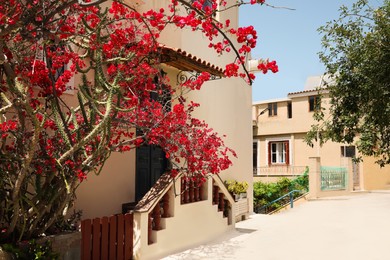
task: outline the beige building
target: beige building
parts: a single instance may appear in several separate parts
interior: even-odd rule
[[[304,140],[307,132],[315,122],[313,115],[319,101],[317,88],[322,88],[326,79],[320,76],[313,77],[309,77],[303,90],[297,92],[289,93],[286,98],[253,102],[252,113],[253,137],[253,173],[256,180],[273,181],[283,176],[294,177],[292,176],[300,175],[309,164],[309,157],[319,157],[321,160],[321,165],[335,167],[348,167],[348,159],[359,155],[355,147],[339,143],[332,142],[328,142],[322,145],[316,143],[312,146],[307,145]],[[374,158],[363,158],[363,162],[358,164],[353,164],[353,189],[362,190],[387,189],[390,183],[390,167],[386,167],[381,169],[374,163]],[[321,103],[325,110],[325,118],[329,116],[328,112],[329,104],[329,96],[326,90],[322,89]]]
[[[75,209],[83,211],[83,219],[115,215],[132,208],[142,200],[142,205],[136,207],[134,218],[135,257],[142,259],[154,259],[178,250],[213,239],[234,227],[235,220],[243,218],[253,211],[251,151],[251,86],[241,79],[223,78],[223,65],[234,60],[233,56],[228,54],[220,56],[208,48],[208,40],[198,32],[171,28],[162,35],[160,41],[163,50],[169,59],[159,67],[169,76],[172,86],[178,85],[183,77],[196,77],[199,72],[208,71],[214,78],[206,83],[200,91],[192,91],[187,98],[202,105],[194,112],[194,117],[205,120],[213,130],[222,135],[226,135],[225,144],[237,152],[238,158],[232,158],[233,166],[218,176],[209,176],[207,183],[203,185],[199,201],[186,202],[180,194],[185,184],[178,178],[168,183],[157,180],[163,175],[165,164],[162,149],[155,147],[140,148],[124,153],[113,153],[99,176],[89,175],[87,180],[78,188]],[[227,179],[249,182],[248,198],[235,203],[222,183]],[[162,230],[154,230],[148,235],[149,218],[156,206],[170,202],[169,217],[162,222]],[[233,26],[238,27],[238,8],[233,8],[225,12],[217,13],[216,19],[223,21],[229,18]],[[144,9],[167,7],[172,1],[164,0],[146,1],[136,7]],[[157,182],[159,187],[155,188]]]

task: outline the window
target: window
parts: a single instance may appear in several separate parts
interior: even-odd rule
[[[268,106],[268,110],[270,118],[272,116],[276,116],[277,114],[277,103],[269,103]]]
[[[158,101],[163,107],[164,112],[167,113],[171,111],[171,95],[170,91],[165,84],[161,84],[159,76],[155,76],[153,80],[154,84],[155,84],[156,88],[155,90],[150,92],[150,98],[155,101]],[[166,75],[166,71],[161,70],[160,72],[162,75]]]
[[[206,8],[211,8],[212,6],[212,1],[210,0],[204,0],[204,2],[202,6],[202,10],[204,10],[205,12]],[[199,0],[191,0],[192,3],[196,1],[198,2],[202,2]]]
[[[289,165],[289,141],[279,141],[275,142],[269,142],[268,145],[268,155],[269,165],[278,164]]]
[[[257,174],[258,162],[257,164],[258,152],[258,144],[256,140],[254,143],[253,141],[253,174],[255,175]]]
[[[356,151],[355,146],[341,146],[341,156],[344,157],[354,158],[356,155]]]
[[[320,107],[320,97],[318,96],[309,96],[309,110],[310,112],[318,110]]]
[[[292,103],[290,100],[287,104],[287,112],[288,118],[292,118]]]

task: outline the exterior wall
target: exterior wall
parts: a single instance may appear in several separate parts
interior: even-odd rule
[[[89,173],[87,180],[83,181],[77,191],[77,199],[75,203],[75,209],[83,212],[82,219],[107,216],[122,213],[122,204],[134,201],[135,199],[135,150],[123,153],[112,153],[111,157],[108,159],[102,171],[98,176],[93,173]]]
[[[309,157],[317,156],[321,156],[322,160],[322,164],[328,166],[338,166],[344,164],[341,155],[341,148],[342,144],[333,142],[329,142],[324,144],[323,146],[318,146],[316,143],[312,148],[304,142],[305,133],[293,133],[295,134],[274,135],[255,137],[254,140],[258,140],[260,145],[258,151],[258,161],[260,166],[268,166],[268,142],[272,140],[274,141],[279,140],[290,140],[290,165],[295,166],[307,166],[309,161]]]
[[[310,164],[309,157],[320,157],[322,166],[333,166],[348,167],[347,162],[341,153],[341,148],[344,144],[329,141],[321,146],[317,143],[314,143],[313,147],[308,146],[304,141],[306,133],[314,123],[313,112],[309,112],[309,96],[314,96],[319,93],[315,90],[305,90],[307,91],[289,94],[288,98],[258,102],[253,104],[252,110],[253,130],[253,135],[254,141],[258,142],[258,167],[268,166],[268,140],[290,140],[290,166],[305,166]],[[360,189],[365,190],[386,189],[390,189],[390,165],[382,168],[375,164],[375,158],[365,157],[358,167],[358,174],[360,177]],[[268,103],[273,103],[278,102],[278,107],[277,116],[269,116],[267,111]],[[322,105],[325,109],[325,119],[328,115],[329,99],[328,93],[324,93],[321,101]],[[292,118],[287,118],[287,103],[292,102]],[[264,111],[262,115],[259,114]]]
[[[315,90],[290,95],[286,98],[259,102],[254,104],[252,111],[256,115],[252,115],[253,125],[253,135],[255,140],[259,140],[259,146],[258,153],[260,153],[259,160],[259,166],[268,166],[268,141],[289,141],[289,164],[292,166],[307,166],[309,162],[309,157],[316,156],[321,156],[323,165],[334,166],[339,166],[341,162],[340,144],[332,142],[328,142],[321,146],[317,143],[313,143],[313,148],[306,144],[304,140],[306,133],[314,122],[313,113],[309,111],[309,96],[314,96],[319,93]],[[277,103],[277,116],[269,116],[267,108],[269,103]],[[322,103],[325,108],[329,106],[328,95],[325,93],[322,98]],[[288,113],[287,104],[291,101],[292,111],[292,117],[288,119]],[[263,110],[264,113],[260,115]]]
[[[298,133],[293,135],[294,139],[293,146],[290,148],[292,152],[292,162],[294,165],[301,166],[307,166],[308,164],[308,157],[311,156],[315,156],[318,152],[318,147],[316,146],[311,147],[304,142],[305,133]]]
[[[200,107],[195,110],[194,117],[205,120],[213,129],[221,135],[227,136],[224,140],[226,145],[236,151],[238,158],[233,158],[233,166],[220,175],[222,179],[235,179],[239,181],[245,181],[250,184],[253,182],[252,173],[252,155],[251,151],[252,141],[251,117],[252,103],[252,91],[251,86],[247,85],[244,80],[232,78],[223,78],[206,82],[200,91],[194,91],[188,94],[189,99],[200,104]],[[173,33],[167,30],[161,37],[162,42],[170,47],[180,48],[202,59],[221,67],[226,63],[234,61],[233,54],[226,53],[222,56],[218,56],[213,49],[208,48],[208,39],[199,32],[194,32],[190,30],[183,30],[173,29]],[[227,19],[231,20],[231,26],[238,26],[238,10],[234,8],[228,11],[217,14],[216,19],[223,21]],[[253,205],[253,186],[249,185],[248,191],[250,210],[251,212]]]
[[[253,109],[257,116],[258,120],[256,124],[258,126],[258,132],[261,129],[261,135],[289,134],[292,133],[306,133],[313,123],[313,112],[309,112],[309,104],[308,97],[312,95],[316,95],[319,93],[316,91],[312,91],[303,96],[291,97],[287,99],[265,101],[258,104],[254,104],[255,109]],[[277,116],[268,116],[268,111],[266,111],[261,115],[258,114],[268,107],[268,103],[274,103],[274,102],[278,103],[278,107]],[[288,101],[292,102],[292,118],[287,118],[287,103]],[[322,103],[326,109],[329,104],[328,100],[328,96],[325,94],[322,100]],[[260,134],[259,132],[256,134]]]
[[[224,179],[235,179],[252,183],[252,162],[251,147],[252,143],[251,132],[251,88],[242,79],[219,79],[221,80],[210,81],[205,84],[201,91],[195,91],[189,94],[189,99],[202,105],[195,111],[194,116],[200,119],[204,119],[211,127],[221,135],[226,134],[225,144],[236,151],[238,155],[238,159],[233,158],[233,167],[220,175]],[[106,163],[100,175],[96,177],[92,172],[80,186],[77,193],[77,200],[74,208],[83,210],[83,218],[98,217],[120,213],[122,203],[135,201],[135,150],[121,154],[113,153]],[[178,30],[172,28],[161,35],[161,42],[169,47],[180,48],[200,58],[219,66],[229,61],[233,61],[233,56],[218,57],[208,46],[208,40],[198,32]],[[171,1],[164,0],[162,1],[147,1],[137,7],[146,10],[150,8],[158,8],[163,7],[167,9]],[[229,17],[231,24],[237,24],[239,14],[235,8],[220,16],[220,20]],[[165,65],[163,69],[167,72],[173,87],[176,83],[177,70]],[[250,209],[252,211],[253,198],[252,185],[249,185],[248,193]],[[138,1],[126,1],[133,4]]]
[[[238,158],[231,158],[234,165],[220,175],[222,179],[235,179],[239,181],[245,181],[249,183],[249,187],[247,192],[250,203],[250,211],[252,211],[253,192],[253,188],[251,184],[253,180],[252,175],[252,156],[251,149],[252,145],[251,130],[251,87],[247,85],[241,79],[221,79],[219,80],[207,82],[203,88],[199,91],[190,93],[190,98],[202,105],[195,111],[194,116],[205,120],[214,130],[220,134],[224,134],[227,136],[224,140],[226,145],[234,150],[237,154]]]
[[[82,219],[107,216],[120,213],[122,212],[121,208],[123,203],[131,202],[134,201],[135,195],[135,151],[131,151],[129,152],[121,153],[113,152],[110,157],[106,162],[101,173],[97,176],[94,172],[89,173],[88,178],[80,184],[76,192],[77,199],[74,204],[73,210],[82,210]],[[72,91],[68,94],[64,95],[66,103],[70,106],[74,106],[78,105],[77,96],[77,91]],[[75,77],[73,80],[75,86],[79,85],[81,81],[80,77]],[[90,72],[88,80],[93,81],[95,77]]]
[[[370,190],[376,190],[389,189],[390,187],[390,166],[388,166],[381,168],[376,164],[375,163],[376,158],[370,157],[364,157],[363,160],[363,166],[364,178],[364,185],[365,189]]]

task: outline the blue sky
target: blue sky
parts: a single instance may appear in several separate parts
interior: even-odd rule
[[[261,73],[256,73],[256,79],[253,85],[253,101],[267,100],[269,99],[286,97],[288,93],[303,90],[307,76],[320,75],[324,72],[324,67],[320,62],[317,54],[321,49],[321,36],[317,31],[318,27],[326,24],[326,22],[338,18],[339,14],[339,7],[344,4],[348,6],[355,1],[349,0],[328,0],[324,1],[314,0],[268,0],[267,3],[276,6],[285,6],[296,9],[294,11],[263,6],[244,6],[240,7],[240,26],[254,25],[258,33],[258,39],[257,46],[252,53],[252,58],[267,58],[277,61],[279,68],[279,72],[275,74],[269,72],[264,75]],[[378,4],[381,0],[371,0],[372,4]]]

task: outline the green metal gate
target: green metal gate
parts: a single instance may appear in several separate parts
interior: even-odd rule
[[[337,167],[321,166],[321,190],[325,191],[326,190],[345,190],[347,187],[347,169],[343,167]]]

